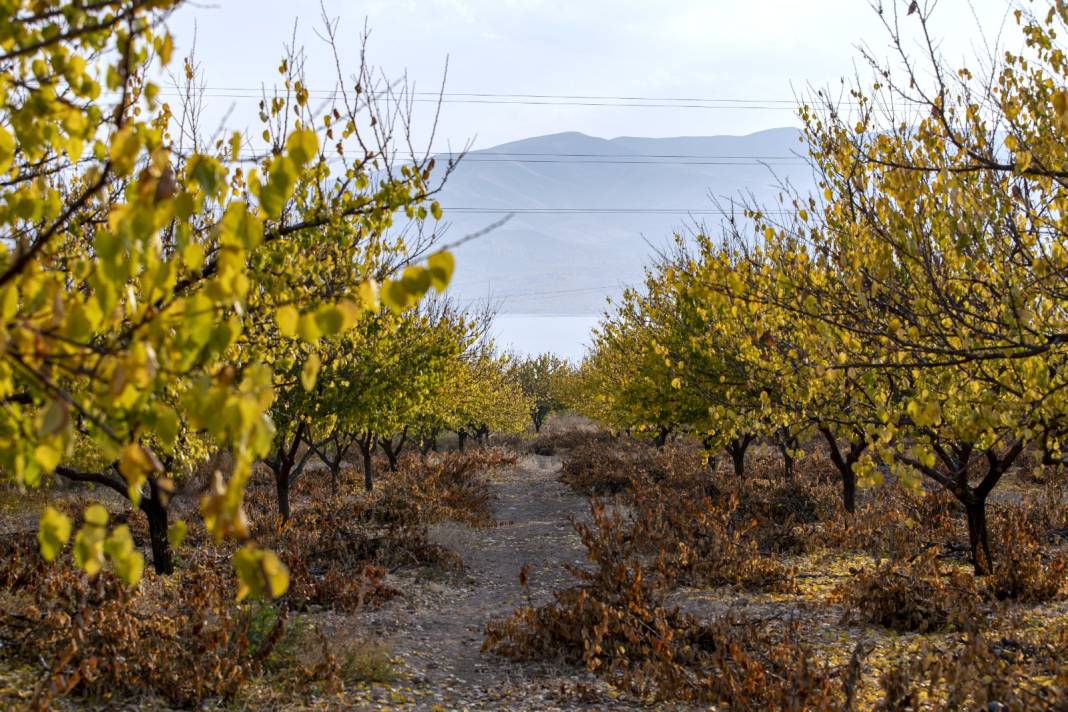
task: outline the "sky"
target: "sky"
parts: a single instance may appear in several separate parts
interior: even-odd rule
[[[324,0],[325,14],[339,21],[343,66],[356,68],[364,24],[370,29],[369,60],[393,79],[406,75],[418,91],[436,92],[448,60],[446,91],[455,94],[512,94],[596,97],[648,97],[655,101],[563,100],[592,105],[562,105],[559,99],[453,96],[443,107],[434,150],[456,149],[468,144],[483,148],[527,137],[574,130],[600,137],[633,136],[655,137],[736,134],[796,124],[791,100],[814,87],[837,86],[842,75],[853,75],[861,43],[888,57],[887,35],[867,0],[556,0]],[[255,126],[255,97],[234,98],[274,83],[282,49],[296,31],[297,43],[305,47],[310,88],[328,90],[334,88],[332,58],[316,31],[321,25],[319,4],[313,0],[220,0],[190,2],[170,22],[181,57],[197,37],[197,56],[211,89],[208,117],[226,118],[228,130]],[[934,26],[950,61],[984,52],[977,26],[993,41],[1015,0],[940,0],[934,12]],[[416,129],[425,133],[433,121],[434,103],[417,105]]]
[[[869,76],[857,46],[866,46],[879,58],[891,57],[887,32],[867,0],[334,0],[323,0],[323,12],[338,23],[342,66],[347,76],[358,67],[363,29],[369,28],[368,59],[392,80],[405,75],[416,91],[434,93],[440,88],[447,61],[446,97],[431,149],[436,152],[488,147],[535,136],[574,131],[605,138],[743,135],[770,128],[796,125],[795,100],[817,88],[839,89],[842,77]],[[196,43],[196,57],[209,87],[204,127],[258,132],[257,105],[260,87],[278,83],[277,65],[293,35],[305,51],[308,82],[313,92],[330,92],[336,85],[332,54],[319,35],[322,25],[318,0],[191,0],[170,21],[180,58]],[[1020,43],[1009,11],[1024,0],[938,0],[932,18],[932,28],[949,63],[973,66],[1004,29],[1006,48]],[[524,352],[553,351],[578,360],[595,317],[546,318],[508,315],[497,324],[498,344]],[[426,145],[436,106],[431,96],[420,95],[426,102],[416,105],[414,131]],[[904,16],[907,0],[898,0],[910,50],[918,51],[917,18]]]

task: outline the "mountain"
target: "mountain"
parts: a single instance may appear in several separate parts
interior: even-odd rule
[[[440,197],[448,224],[446,243],[482,230],[512,211],[516,212],[506,224],[459,247],[452,293],[462,302],[489,298],[506,314],[596,314],[604,311],[606,297],[618,295],[622,286],[641,281],[643,268],[657,248],[667,245],[676,231],[691,232],[700,221],[715,229],[722,217],[717,211],[744,196],[771,207],[783,180],[806,191],[811,184],[811,171],[800,157],[799,130],[784,127],[744,136],[603,139],[572,132],[531,138],[469,153],[449,178]]]

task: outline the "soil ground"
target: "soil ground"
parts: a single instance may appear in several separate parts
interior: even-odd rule
[[[375,710],[381,703],[424,709],[520,709],[537,710],[624,707],[603,682],[570,666],[519,664],[481,651],[483,629],[489,621],[504,617],[528,600],[536,604],[550,600],[553,592],[571,583],[564,564],[584,565],[584,551],[570,519],[587,516],[589,502],[558,481],[560,462],[558,457],[527,455],[511,468],[490,475],[498,527],[478,530],[458,525],[437,525],[430,530],[434,541],[455,551],[464,559],[464,573],[456,580],[442,581],[411,579],[399,583],[403,595],[362,616],[367,634],[384,641],[391,650],[400,672],[400,684],[367,689],[365,699],[353,702]],[[529,584],[524,591],[518,580],[525,565]]]

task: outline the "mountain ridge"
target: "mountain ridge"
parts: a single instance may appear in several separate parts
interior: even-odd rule
[[[668,244],[676,232],[691,230],[703,222],[713,227],[720,217],[715,211],[744,195],[760,204],[772,200],[785,180],[803,191],[811,187],[811,171],[798,152],[799,130],[779,127],[741,136],[631,137],[602,138],[573,131],[526,138],[470,152],[459,164],[438,196],[449,224],[446,242],[471,234],[514,212],[505,225],[456,249],[457,268],[451,293],[463,304],[490,299],[504,314],[598,314],[604,309],[606,299],[642,278],[642,269],[657,248]]]

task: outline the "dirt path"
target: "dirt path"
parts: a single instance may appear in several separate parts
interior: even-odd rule
[[[579,703],[575,690],[595,689],[602,683],[572,668],[516,663],[481,652],[482,631],[488,621],[505,616],[526,601],[518,580],[521,566],[529,565],[529,592],[535,604],[550,600],[552,591],[568,584],[570,579],[562,566],[566,563],[584,564],[584,551],[568,517],[585,517],[589,503],[557,480],[560,465],[557,457],[524,456],[516,466],[491,476],[495,513],[500,525],[483,531],[451,525],[433,527],[432,539],[462,555],[466,571],[459,581],[415,581],[398,601],[368,615],[372,633],[388,641],[394,655],[404,660],[405,677],[392,693],[379,688],[366,703],[370,709],[382,704],[421,709],[573,709]],[[595,707],[604,709],[604,698]]]

